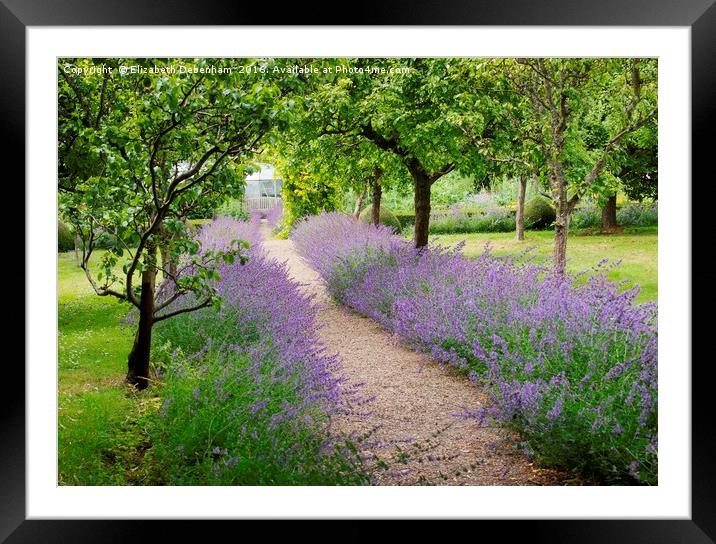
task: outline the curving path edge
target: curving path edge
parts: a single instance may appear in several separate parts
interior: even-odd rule
[[[376,485],[564,485],[568,480],[559,471],[537,467],[515,448],[514,435],[502,428],[481,428],[473,421],[460,419],[451,415],[487,402],[487,395],[468,380],[447,367],[438,364],[425,354],[416,352],[403,345],[398,339],[371,319],[350,311],[330,298],[319,275],[299,256],[290,240],[272,240],[268,227],[263,225],[264,247],[270,257],[286,263],[290,274],[307,292],[315,295],[320,325],[320,336],[330,353],[338,353],[342,361],[343,371],[352,383],[362,383],[361,396],[375,398],[365,406],[368,415],[340,416],[333,424],[339,431],[371,434],[363,443],[363,455],[372,462],[381,459],[388,465],[376,471]]]

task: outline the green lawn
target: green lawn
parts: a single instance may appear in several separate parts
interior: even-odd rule
[[[120,321],[126,317],[129,307],[110,297],[99,297],[94,293],[83,272],[74,262],[74,256],[71,252],[58,254],[58,421],[59,483],[66,485],[127,485],[138,482],[141,477],[140,464],[142,453],[147,446],[145,433],[142,427],[143,416],[155,409],[157,400],[144,393],[139,394],[122,383],[126,372],[126,361],[133,339],[131,330]]]
[[[658,227],[628,228],[621,234],[606,235],[571,232],[568,241],[568,270],[575,272],[586,270],[594,266],[604,257],[614,261],[622,258],[622,263],[609,273],[609,278],[615,281],[627,279],[641,286],[641,290],[638,298],[639,302],[657,300],[657,280],[658,272],[657,249]],[[543,258],[550,257],[553,249],[553,231],[528,231],[526,235],[526,240],[522,242],[516,241],[514,233],[487,233],[444,235],[433,235],[429,238],[445,246],[453,246],[463,240],[467,241],[463,252],[469,256],[476,256],[482,253],[487,242],[492,243],[494,255],[518,255],[528,247],[535,248],[528,254]]]

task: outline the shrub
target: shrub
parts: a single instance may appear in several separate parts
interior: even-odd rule
[[[622,208],[617,211],[617,223],[623,226],[638,226],[642,227],[649,226],[658,226],[658,206],[656,201],[652,203],[632,203]]]
[[[281,240],[286,240],[289,238],[290,228],[285,221],[281,221],[277,226],[274,231],[274,238]]]
[[[240,221],[244,221],[248,220],[249,216],[248,212],[244,209],[242,201],[239,199],[230,199],[216,209],[215,214],[218,217],[229,217]]]
[[[191,220],[202,219],[210,219],[216,214],[216,210],[212,206],[208,205],[202,201],[203,202],[198,202],[192,207],[187,216],[187,219]]]
[[[379,220],[380,224],[390,227],[396,232],[400,232],[401,228],[401,223],[393,213],[387,208],[381,205],[379,212]],[[372,223],[372,206],[368,206],[360,213],[360,220],[365,223]]]
[[[305,219],[297,223],[290,237],[299,253],[308,258],[314,268],[326,281],[330,281],[333,276],[332,272],[337,263],[354,255],[362,255],[366,248],[378,248],[396,243],[399,239],[392,235],[391,228],[381,225],[376,226],[372,224],[355,221],[352,217],[336,212],[332,212]],[[326,239],[326,232],[335,237],[330,243],[323,243]]]
[[[537,197],[526,202],[524,213],[525,224],[526,228],[538,230],[539,229],[545,229],[550,227],[556,218],[555,210],[545,198]]]
[[[480,219],[476,228],[480,229],[476,232],[508,232],[516,230],[516,221],[514,212],[504,209],[490,209]]]
[[[283,218],[283,204],[282,201],[279,205],[271,209],[266,213],[266,217],[268,225],[271,229],[275,229],[279,223]]]
[[[154,428],[152,454],[158,483],[177,485],[322,485],[366,483],[366,476],[349,440],[329,431],[332,416],[350,411],[350,402],[356,399],[356,389],[345,385],[337,357],[326,353],[317,336],[316,309],[311,300],[289,276],[286,265],[269,259],[262,251],[257,225],[223,219],[203,227],[197,236],[203,248],[225,248],[234,237],[250,241],[249,260],[243,265],[238,261],[220,266],[217,288],[223,299],[222,306],[183,314],[156,324],[157,357],[164,367],[163,403]]]
[[[495,194],[489,192],[483,189],[478,192],[467,195],[465,197],[462,201],[466,206],[473,210],[483,210],[493,208],[500,205],[497,201]]]
[[[270,358],[263,358],[261,371],[256,371],[249,353],[225,351],[221,355],[213,351],[203,356],[199,365],[191,361],[181,362],[175,351],[174,358],[180,361],[165,381],[163,391],[165,398],[154,433],[153,464],[156,468],[156,482],[174,485],[345,485],[366,483],[359,467],[359,460],[348,450],[349,446],[339,443],[328,432],[327,417],[302,405],[300,398],[300,383],[285,379],[286,384],[278,384],[270,378],[272,373],[280,370]]]
[[[60,220],[58,220],[58,251],[61,252],[70,251],[74,249],[74,236],[70,228],[67,224]]]
[[[594,205],[586,205],[576,208],[573,212],[570,219],[570,225],[575,228],[579,229],[594,228],[600,228],[602,223],[601,209]]]
[[[292,228],[295,222],[305,217],[324,212],[329,212],[339,209],[341,205],[341,192],[333,182],[287,168],[284,172],[284,183],[282,191],[284,211],[284,221],[287,232]]]
[[[658,226],[658,211],[657,202],[652,203],[631,203],[617,210],[617,224],[626,227],[635,227]],[[601,209],[597,206],[592,204],[581,206],[573,211],[570,221],[571,225],[576,228],[597,228],[601,227]]]
[[[399,211],[394,213],[395,217],[400,223],[403,229],[415,224],[415,213],[406,211]]]
[[[575,282],[576,277],[554,275],[550,269],[492,256],[489,249],[477,259],[465,259],[458,249],[450,252],[437,247],[419,250],[385,230],[351,227],[350,218],[324,214],[299,224],[292,236],[298,250],[320,272],[333,296],[353,309],[374,318],[416,348],[430,353],[434,359],[462,370],[473,381],[485,385],[493,401],[489,407],[466,411],[462,417],[499,421],[521,433],[525,453],[546,464],[562,465],[583,475],[616,484],[657,483],[657,306],[653,303],[635,305],[638,287],[622,291],[622,285],[607,281],[603,263],[585,282]]]
[[[431,189],[431,202],[437,206],[448,206],[456,204],[474,196],[477,185],[476,181],[471,177],[467,177],[456,171],[453,171],[438,179],[433,185]]]
[[[254,225],[258,228],[260,226],[261,220],[266,217],[266,211],[257,209],[252,209],[249,214],[249,218],[248,220],[250,224]]]
[[[451,214],[441,216],[431,221],[429,228],[430,234],[454,234],[488,232],[509,232],[515,230],[516,226],[514,213],[504,209],[492,209],[484,211],[480,211],[473,213],[467,212],[460,210],[456,210]]]
[[[212,220],[202,219],[189,219],[185,221],[185,227],[187,228],[190,235],[194,235],[200,231],[204,227],[212,222]]]
[[[261,249],[261,236],[258,224],[254,222],[240,221],[225,217],[199,224],[200,228],[195,232],[195,237],[200,243],[203,248],[216,250],[229,247],[233,239],[240,239],[248,242],[250,247],[250,254],[264,255]]]

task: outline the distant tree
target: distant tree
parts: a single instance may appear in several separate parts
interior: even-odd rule
[[[515,89],[529,100],[528,115],[522,120],[544,160],[540,174],[549,188],[548,194],[556,210],[554,259],[556,270],[561,274],[565,270],[567,241],[570,215],[580,198],[586,194],[595,192],[622,140],[654,119],[657,112],[656,88],[657,74],[655,61],[648,59],[517,59],[522,70],[514,72]],[[583,122],[598,108],[606,134],[602,145],[589,146]]]
[[[351,191],[358,194],[353,215],[357,218],[363,206],[363,202],[370,191],[373,205],[379,206],[383,188],[389,188],[405,183],[405,174],[400,163],[368,142],[357,140],[350,141],[339,135],[322,135],[315,132],[315,126],[297,113],[290,123],[292,128],[275,136],[274,143],[267,155],[269,160],[276,164],[285,179],[283,192],[291,222],[306,215],[337,208],[341,202],[343,195]]]
[[[600,175],[594,180],[590,192],[596,199],[602,210],[602,231],[606,233],[617,232],[621,229],[617,223],[617,192],[623,192],[631,199],[640,201],[649,198],[656,198],[658,189],[657,162],[657,151],[658,145],[656,116],[642,126],[624,136],[610,154]],[[585,148],[588,153],[598,151],[608,143],[610,136],[609,102],[606,95],[600,100],[598,96],[593,97],[589,110],[582,120],[581,129],[584,135]]]
[[[520,66],[512,59],[462,59],[453,68],[453,85],[458,89],[457,104],[451,115],[465,135],[474,146],[474,154],[469,165],[463,165],[461,169],[470,171],[478,182],[475,189],[490,189],[496,180],[508,178],[517,180],[518,186],[516,217],[516,239],[524,240],[524,213],[528,179],[535,179],[544,159],[535,146],[534,125],[525,122],[529,117],[529,104],[514,88],[514,78],[519,76]]]
[[[656,128],[654,123],[653,131],[643,140],[630,139],[623,148],[625,157],[621,164],[617,174],[621,182],[621,187],[630,199],[641,201],[649,199],[658,200],[658,148],[656,142]]]
[[[617,153],[616,165],[613,170],[620,189],[632,200],[641,201],[649,199],[654,200],[658,199],[658,154],[657,123],[653,120],[639,130],[625,138]],[[602,208],[602,230],[608,232],[618,228],[616,212],[616,191],[607,197],[607,201]]]

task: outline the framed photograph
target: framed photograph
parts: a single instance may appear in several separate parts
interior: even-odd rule
[[[635,3],[550,2],[549,8],[538,3],[494,2],[479,9],[458,0],[433,7],[381,4],[375,14],[358,13],[348,26],[290,11],[266,21],[267,13],[253,5],[240,13],[212,1],[199,6],[179,0],[168,6],[144,6],[140,2],[55,2],[6,0],[0,6],[4,82],[1,96],[8,157],[25,157],[26,365],[24,372],[7,364],[17,398],[8,403],[2,420],[3,501],[0,503],[0,537],[10,542],[160,537],[158,524],[147,525],[138,520],[218,519],[478,519],[478,520],[526,520],[508,529],[547,542],[714,542],[716,509],[704,362],[692,359],[692,181],[714,143],[709,128],[716,72],[716,7],[710,1]],[[298,436],[305,429],[281,418],[320,418],[308,399],[332,395],[324,374],[314,369],[306,398],[266,419],[266,430],[257,425],[271,401],[255,392],[277,386],[282,350],[296,357],[318,358],[322,369],[335,364],[329,355],[315,355],[314,347],[255,340],[238,364],[250,369],[254,356],[280,361],[268,380],[257,369],[250,394],[245,383],[224,390],[226,376],[212,375],[205,365],[195,376],[189,366],[175,366],[184,357],[226,357],[219,349],[211,350],[217,322],[168,318],[219,305],[215,279],[206,271],[221,260],[222,275],[249,263],[237,284],[253,282],[242,314],[248,320],[264,310],[269,319],[295,327],[290,338],[313,326],[295,316],[314,298],[328,305],[329,294],[412,342],[404,323],[389,323],[366,296],[342,286],[341,291],[309,290],[310,297],[283,285],[285,269],[258,268],[264,257],[283,261],[300,285],[318,285],[333,265],[310,246],[332,228],[342,233],[334,217],[285,241],[265,244],[266,256],[252,253],[253,237],[280,232],[281,190],[289,183],[295,195],[316,190],[299,182],[309,163],[313,176],[337,184],[321,186],[325,202],[305,215],[355,206],[355,216],[414,241],[418,256],[440,214],[430,209],[430,189],[442,199],[438,180],[453,172],[459,183],[471,183],[470,210],[443,197],[453,213],[478,214],[495,224],[511,214],[511,237],[525,211],[525,194],[550,201],[557,214],[548,225],[559,225],[563,205],[567,227],[576,202],[561,202],[547,149],[569,156],[576,172],[605,149],[597,167],[583,174],[599,199],[610,192],[608,176],[601,176],[608,152],[637,131],[643,175],[634,185],[640,197],[658,170],[662,230],[657,249],[656,220],[625,251],[642,250],[649,271],[638,302],[653,303],[654,331],[635,324],[633,346],[648,337],[654,351],[654,387],[656,387],[656,350],[663,364],[658,369],[659,410],[631,414],[643,426],[650,416],[659,437],[648,435],[638,446],[648,454],[610,476],[605,469],[574,478],[577,472],[546,469],[530,456],[548,456],[538,439],[521,443],[520,461],[507,461],[496,442],[484,456],[492,476],[481,476],[480,464],[446,463],[441,470],[420,469],[416,478],[410,456],[426,464],[444,451],[414,439],[409,416],[380,419],[402,430],[386,436],[367,425],[350,427],[352,441],[328,444],[338,452],[316,475],[281,449],[293,452],[289,428]],[[80,307],[62,294],[81,281],[106,299],[118,298],[137,307],[128,381],[140,391],[136,399],[102,393],[102,383],[115,386],[116,376],[70,372],[82,368],[82,359],[116,357],[116,346],[102,339],[120,330],[115,318],[120,314],[99,305]],[[265,446],[255,467],[244,455],[211,442],[190,471],[183,467],[191,424],[211,428],[217,419],[209,413],[203,421],[198,406],[214,397],[257,395],[246,407],[254,416],[237,425],[235,414],[220,424]],[[489,92],[510,92],[521,97],[491,105],[491,119],[443,109],[420,126],[402,101],[404,87],[414,84],[408,70],[416,70],[430,79],[439,104],[463,104],[479,84],[493,85],[489,71],[473,59],[502,59],[494,68],[504,79]],[[312,71],[337,75],[331,83],[314,92],[315,101],[298,122],[285,124],[292,139],[272,138],[260,160],[222,163],[253,149],[266,130],[212,112],[230,108],[233,118],[264,119],[279,127],[294,101],[283,101],[283,94],[311,85]],[[593,81],[608,82],[611,72],[624,79],[630,99],[621,107],[616,95],[624,90],[604,91],[586,107],[574,95],[577,83],[562,95],[574,101],[549,117],[550,92],[588,77],[580,59],[612,59],[590,69],[603,75]],[[166,452],[153,448],[160,470],[146,471],[132,460],[150,448],[136,437],[141,433],[115,431],[145,425],[145,414],[176,411],[178,427],[151,430],[168,437]],[[214,233],[202,218],[213,213],[198,210],[198,201],[225,206],[224,216],[255,225],[240,235],[247,244],[223,253],[212,245],[224,241],[221,226]],[[336,307],[326,320],[340,320],[322,336],[354,350],[364,347],[346,339],[350,332],[373,343],[375,323],[354,313],[344,319]],[[470,400],[460,401],[465,411],[436,433],[454,434],[452,439],[468,453],[476,445],[465,436],[480,423],[509,418],[496,412],[467,411]],[[417,394],[422,400],[411,403],[403,394],[390,408],[432,422],[442,389],[456,387],[452,381]],[[364,481],[354,466],[350,452],[355,435],[365,442],[354,459],[380,459],[383,441],[392,442],[387,476]],[[442,165],[429,145],[421,147],[420,131],[429,126],[448,149],[468,143],[481,150],[458,165],[453,160]],[[439,361],[460,366],[465,361],[454,346],[438,342],[418,346]],[[60,206],[73,234],[68,234],[67,263],[58,262],[54,234]],[[502,190],[480,185],[480,176],[502,176],[507,183],[522,176],[546,181]],[[116,447],[93,466],[81,458],[110,431]],[[370,87],[372,75],[405,71],[394,94],[380,94],[382,86]],[[84,312],[82,319],[108,329],[96,334],[70,330],[72,312]],[[575,140],[567,121],[572,107],[582,107],[580,123],[594,125]],[[500,381],[499,395],[528,404],[526,389]],[[410,216],[379,217],[380,199],[394,209],[413,201]],[[539,425],[561,418],[563,397],[552,397]],[[287,75],[278,86],[245,84],[270,72]],[[142,407],[132,420],[111,414],[126,401]],[[67,431],[67,423],[88,414],[104,414],[80,430]],[[234,71],[232,83],[215,86],[203,83],[220,71]],[[447,119],[469,136],[450,142],[451,132],[440,132]],[[394,341],[362,357],[391,359]],[[154,378],[163,380],[166,396],[141,391]],[[100,247],[104,265],[89,270],[90,247]],[[152,297],[146,345],[141,334],[148,297]],[[542,281],[540,269],[519,266],[522,283],[531,274]],[[426,318],[409,326],[432,332],[439,326]],[[646,407],[649,394],[635,385],[626,403],[638,396]],[[610,456],[596,441],[583,456]],[[117,129],[99,131],[113,100],[112,126]],[[153,166],[145,177],[130,165],[148,160]],[[165,215],[173,198],[184,211],[175,217]],[[102,69],[120,75],[116,87],[102,78]],[[149,369],[152,324],[178,323],[157,328]],[[405,391],[370,374],[383,390]],[[609,423],[616,445],[624,431],[619,424]],[[516,132],[509,144],[489,131]],[[246,180],[245,188],[234,195],[231,178]],[[172,305],[180,293],[195,301],[187,306]],[[111,199],[124,199],[131,204],[116,213]],[[353,150],[343,171],[338,165],[344,149]],[[427,212],[418,194],[424,179],[427,188]],[[155,209],[143,231],[141,209]],[[150,246],[161,227],[166,245]],[[314,160],[317,155],[331,163],[321,172]],[[190,74],[172,89],[173,73]],[[517,408],[497,403],[515,421]],[[218,173],[204,193],[192,191]],[[586,226],[594,212],[586,209],[579,218]],[[110,220],[129,230],[108,232]],[[431,366],[416,361],[420,373],[432,373]],[[369,216],[363,200],[379,203]],[[539,160],[527,147],[543,145]],[[370,402],[357,394],[351,408]],[[521,108],[533,115],[527,130]],[[86,186],[73,185],[73,176],[83,176]],[[463,271],[479,283],[480,271]],[[641,222],[653,209],[639,208]],[[64,471],[63,461],[83,468]],[[115,273],[126,289],[114,289]],[[101,182],[114,176],[126,185]],[[193,327],[195,341],[181,327]],[[58,186],[69,196],[58,201]],[[641,372],[640,385],[653,379]],[[522,297],[538,296],[536,292],[520,291]],[[354,94],[368,97],[358,106]],[[126,466],[121,478],[113,468]]]

